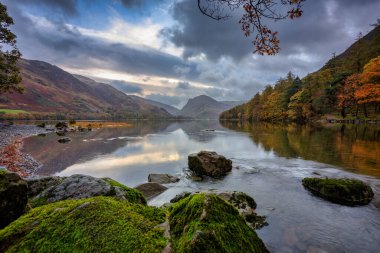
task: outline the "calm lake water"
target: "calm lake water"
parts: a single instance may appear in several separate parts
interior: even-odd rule
[[[145,122],[132,122],[133,127],[102,129],[84,133],[71,133],[67,135],[73,140],[67,144],[58,144],[58,135],[50,134],[45,137],[32,137],[25,140],[24,149],[43,165],[38,173],[42,175],[53,175],[66,176],[74,174],[86,174],[98,177],[110,177],[130,187],[146,182],[149,173],[169,173],[182,177],[180,182],[168,185],[169,190],[150,201],[150,205],[161,205],[182,191],[194,191],[214,189],[243,191],[252,196],[258,204],[257,212],[261,215],[266,215],[269,225],[257,231],[269,249],[274,252],[380,252],[380,126],[333,125],[322,127],[262,124],[254,125],[242,125],[235,123],[220,123],[215,121],[167,122]],[[301,181],[304,177],[315,176],[315,173],[330,177],[351,177],[363,180],[370,184],[375,192],[375,198],[369,205],[362,207],[347,207],[328,202],[312,195],[302,187]],[[184,172],[187,168],[187,155],[202,150],[213,150],[233,160],[234,170],[222,180],[207,180],[203,182],[193,182],[186,177]],[[211,132],[205,129],[215,129]]]

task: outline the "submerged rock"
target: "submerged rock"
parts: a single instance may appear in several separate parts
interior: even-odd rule
[[[188,155],[188,165],[190,170],[194,172],[197,176],[201,176],[220,177],[225,175],[232,170],[232,161],[228,159],[221,155],[219,155],[215,152],[205,151],[200,151],[202,152]]]
[[[71,141],[71,139],[67,137],[63,138],[61,138],[57,141],[60,143],[66,143]]]
[[[0,252],[106,252],[160,252],[167,244],[168,239],[164,237],[162,229],[156,227],[165,221],[165,213],[158,208],[128,202],[109,197],[101,196],[87,199],[62,201],[46,205],[33,209],[0,231]]]
[[[150,199],[158,195],[167,190],[167,187],[157,183],[152,183],[152,182],[150,183],[146,183],[136,186],[135,189],[139,191],[143,194],[145,198]]]
[[[179,178],[168,174],[149,174],[148,178],[148,182],[150,182],[162,184],[176,183],[177,182],[180,180]]]
[[[44,190],[30,201],[34,207],[54,202],[70,199],[81,199],[99,196],[112,196],[124,200],[128,200],[134,203],[141,203],[145,205],[146,201],[141,193],[131,188],[125,186],[111,179],[107,178],[102,179],[84,175],[72,175],[72,176],[65,178],[58,184],[53,185]]]
[[[169,217],[170,233],[172,240],[173,252],[208,252],[212,253],[227,252],[269,252],[266,248],[264,244],[252,228],[247,225],[245,221],[239,214],[238,210],[216,195],[203,193],[199,194],[194,194],[180,200],[169,208]]]
[[[303,186],[307,189],[314,194],[332,202],[341,204],[354,206],[355,205],[365,205],[369,203],[373,199],[374,194],[370,186],[359,180],[355,179],[350,179],[342,178],[344,179],[322,178],[306,178],[302,180]]]
[[[13,221],[22,215],[25,211],[27,203],[27,183],[16,173],[11,173],[5,170],[0,170],[0,230],[6,226]]]

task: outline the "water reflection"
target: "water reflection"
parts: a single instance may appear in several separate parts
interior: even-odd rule
[[[236,123],[225,123],[221,125],[216,121],[170,122],[132,122],[133,127],[96,130],[88,133],[75,133],[68,136],[74,140],[67,144],[59,144],[55,133],[44,137],[33,137],[26,140],[24,147],[25,151],[32,154],[43,166],[39,171],[40,174],[50,174],[67,175],[82,173],[100,177],[110,177],[132,187],[147,181],[148,173],[168,173],[177,175],[182,179],[177,183],[167,185],[169,189],[149,203],[153,205],[161,205],[182,191],[194,191],[214,189],[243,191],[254,197],[258,205],[258,213],[266,215],[269,225],[257,232],[272,252],[377,252],[380,247],[380,186],[379,163],[380,153],[379,126],[337,126],[321,127],[261,124],[257,125],[240,125]],[[332,177],[356,177],[369,183],[375,191],[375,198],[370,205],[362,207],[347,207],[327,202],[312,195],[302,187],[301,179],[315,174]],[[202,150],[213,150],[233,160],[233,171],[221,180],[208,180],[204,182],[194,182],[185,177],[183,170],[187,165],[187,155]],[[211,128],[215,131],[204,131]]]
[[[371,175],[380,178],[380,126],[376,125],[341,125],[313,126],[289,124],[284,125],[264,123],[254,124],[243,124],[236,122],[222,122],[222,125],[230,129],[249,133],[251,138],[255,144],[260,145],[267,151],[273,151],[279,156],[291,158],[301,157],[301,158],[320,162],[338,166],[357,173]]]

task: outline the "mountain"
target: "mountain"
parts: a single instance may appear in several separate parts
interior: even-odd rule
[[[331,59],[319,70],[306,76],[302,80],[290,73],[286,77],[279,80],[272,86],[267,86],[261,93],[257,93],[249,102],[231,109],[222,113],[220,119],[266,120],[271,121],[281,120],[302,121],[308,121],[321,118],[334,119],[380,119],[380,26],[377,26],[365,36],[360,38],[341,54]]]
[[[205,95],[202,95],[188,100],[187,104],[182,108],[179,115],[185,117],[200,119],[219,119],[219,114],[226,110],[227,110],[236,105],[231,102],[225,103],[217,101],[214,99]]]
[[[180,110],[170,105],[169,105],[155,101],[148,99],[133,95],[130,95],[130,97],[131,97],[137,101],[141,101],[141,102],[150,104],[150,105],[165,109],[168,112],[172,115],[174,116],[178,116],[180,114]]]
[[[21,71],[22,81],[22,85],[25,89],[24,94],[8,94],[0,96],[0,111],[15,112],[14,110],[20,110],[26,113],[21,117],[32,118],[43,118],[47,117],[54,118],[101,119],[153,118],[168,118],[172,117],[166,110],[152,105],[143,101],[137,101],[131,97],[107,84],[95,82],[94,80],[81,76],[75,76],[53,65],[41,61],[21,59],[18,64]]]

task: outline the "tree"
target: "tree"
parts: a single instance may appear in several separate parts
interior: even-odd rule
[[[369,104],[374,103],[372,104],[380,103],[380,56],[373,59],[367,64],[365,66],[362,74],[360,74],[359,81],[360,84],[356,90],[355,95],[357,99],[359,104]]]
[[[271,55],[277,54],[280,48],[279,45],[278,33],[272,30],[264,23],[264,19],[281,20],[288,18],[292,19],[297,18],[302,16],[302,4],[307,0],[197,0],[199,10],[205,15],[216,20],[220,20],[228,18],[230,15],[225,12],[242,8],[244,14],[242,16],[239,22],[241,24],[242,30],[245,36],[249,36],[256,33],[256,36],[253,42],[255,48],[254,53]],[[282,5],[289,8],[288,10],[282,13],[278,11],[277,5]]]
[[[355,95],[355,93],[359,79],[359,75],[357,74],[353,74],[346,79],[342,86],[339,90],[337,96],[337,105],[339,109],[340,107],[342,117],[345,118],[347,114],[347,108],[351,108],[355,106],[357,106],[357,99]]]
[[[10,26],[14,24],[13,19],[8,15],[6,6],[0,3],[0,93],[11,92],[15,91],[22,93],[23,89],[19,84],[21,80],[19,69],[16,64],[21,55],[16,45],[16,36],[10,31]]]

